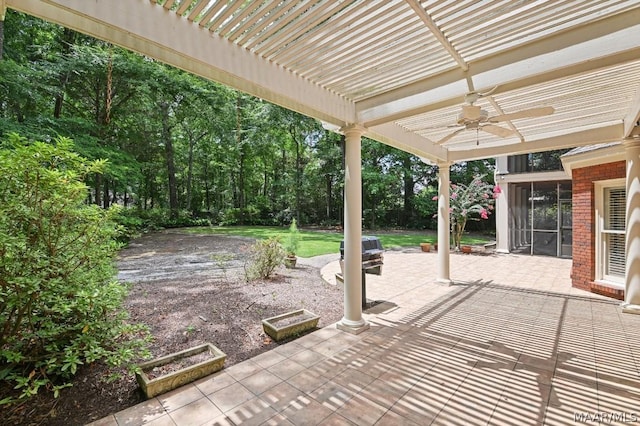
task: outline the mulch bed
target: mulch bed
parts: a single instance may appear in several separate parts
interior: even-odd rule
[[[250,282],[244,280],[244,254],[251,240],[245,238],[209,235],[192,235],[175,231],[153,233],[136,240],[122,252],[118,263],[122,278],[133,283],[126,305],[133,321],[148,324],[154,338],[150,348],[154,358],[209,342],[227,354],[225,368],[272,349],[285,342],[275,342],[263,332],[261,320],[303,307],[320,316],[319,328],[339,321],[343,313],[343,293],[337,288],[323,281],[317,268],[301,265],[294,269],[280,269],[273,279]],[[0,424],[31,425],[82,425],[144,401],[134,376],[121,371],[113,371],[98,362],[80,369],[71,388],[62,390],[58,400],[46,391],[18,406],[0,407]],[[0,398],[11,390],[5,384],[0,384]],[[121,378],[110,382],[105,381],[114,373],[122,373]]]

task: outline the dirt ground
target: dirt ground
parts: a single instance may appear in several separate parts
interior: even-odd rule
[[[247,238],[209,235],[195,235],[177,231],[164,231],[147,235],[135,240],[121,252],[118,263],[119,279],[133,283],[126,305],[133,321],[147,324],[151,329],[154,340],[150,347],[154,357],[210,342],[227,354],[225,368],[274,348],[279,344],[271,340],[262,330],[261,320],[295,309],[306,308],[320,316],[319,328],[340,320],[343,312],[343,292],[322,280],[317,265],[300,264],[294,269],[279,269],[277,276],[270,280],[247,283],[244,278],[245,253],[252,240]],[[71,388],[63,390],[58,400],[44,393],[22,405],[0,409],[0,424],[35,425],[82,425],[141,402],[144,398],[133,376],[125,373],[121,379],[111,383],[104,381],[113,371],[100,364],[86,366],[80,370]]]

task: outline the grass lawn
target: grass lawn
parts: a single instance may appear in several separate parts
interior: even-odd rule
[[[343,233],[335,231],[299,229],[300,235],[300,244],[297,255],[303,257],[310,257],[324,254],[339,253],[340,244],[343,238]],[[263,239],[276,236],[284,239],[288,232],[288,228],[278,227],[243,226],[232,226],[230,227],[195,227],[185,229],[189,232],[201,234],[215,234],[244,236],[259,239]],[[364,231],[362,235],[373,235],[378,237],[385,249],[404,247],[419,247],[420,242],[428,242],[435,243],[437,239],[436,233],[432,231],[419,232],[415,231],[384,231],[368,232]],[[490,237],[472,236],[464,236],[462,242],[464,244],[482,244],[489,241]]]

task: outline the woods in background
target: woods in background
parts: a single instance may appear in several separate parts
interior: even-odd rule
[[[138,216],[154,218],[165,225],[180,225],[203,219],[215,224],[289,224],[294,217],[300,225],[339,226],[343,215],[343,140],[341,136],[327,131],[315,120],[95,39],[14,11],[8,11],[0,37],[3,42],[0,64],[0,138],[14,132],[35,140],[50,141],[59,136],[71,138],[78,153],[89,159],[108,159],[106,173],[88,176],[87,184],[92,188],[89,202],[105,208],[117,202]],[[363,226],[369,228],[435,228],[433,195],[436,191],[437,168],[424,163],[417,157],[365,138],[362,146]],[[452,165],[451,180],[468,184],[476,174],[492,175],[490,161]]]

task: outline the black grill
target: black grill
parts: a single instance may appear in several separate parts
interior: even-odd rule
[[[362,266],[363,272],[370,274],[381,275],[381,268],[383,264],[383,253],[384,251],[381,243],[378,237],[372,236],[362,236]],[[344,239],[340,245],[340,259],[344,261]]]
[[[370,274],[381,275],[383,262],[383,248],[379,238],[372,236],[362,236],[362,305],[363,309],[367,309],[366,288],[366,281],[365,274]],[[341,274],[336,278],[342,280],[344,269],[344,239],[340,245],[340,260]]]

